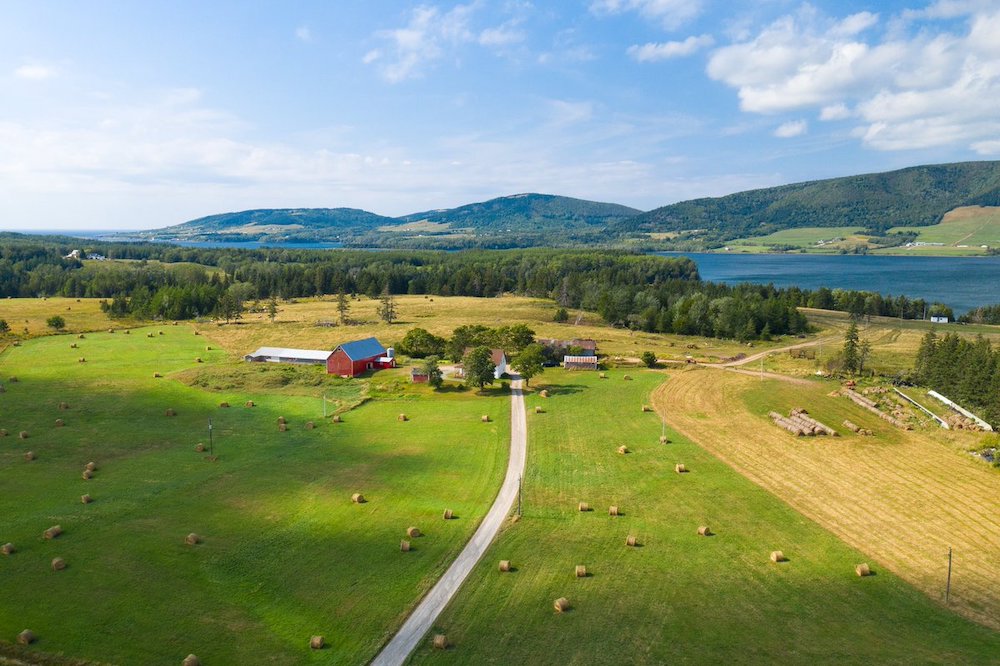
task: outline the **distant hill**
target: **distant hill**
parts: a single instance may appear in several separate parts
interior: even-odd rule
[[[450,225],[451,229],[469,229],[499,231],[536,231],[549,228],[567,229],[592,226],[602,226],[632,218],[642,211],[618,204],[596,202],[560,196],[540,194],[518,194],[465,205],[451,209],[429,211],[403,216],[398,219],[405,223],[424,222]]]
[[[897,226],[926,226],[938,223],[948,211],[961,206],[1000,206],[1000,161],[983,161],[912,167],[895,171],[799,183],[742,192],[721,197],[690,200],[658,208],[613,225],[612,230],[622,235],[700,230],[701,235],[723,240],[741,237],[766,235],[784,229],[807,227],[831,227],[858,226],[880,233]]]

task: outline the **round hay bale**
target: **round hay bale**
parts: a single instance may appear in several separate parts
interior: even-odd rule
[[[623,376],[623,380],[626,381],[631,381],[632,379],[633,378],[629,375],[627,374]]]
[[[115,333],[115,329],[114,328],[111,328],[107,329],[107,331],[109,334],[113,334]]]
[[[86,361],[85,357],[80,357],[78,360],[79,363],[85,363]]]
[[[570,603],[568,599],[564,597],[560,597],[554,601],[553,605],[556,612],[560,612],[560,613],[568,611],[570,608]]]
[[[125,335],[130,335],[130,330],[127,329],[123,331]]]
[[[351,498],[352,502],[358,504],[362,504],[367,501],[363,494],[359,493],[354,493]]]
[[[711,536],[713,534],[708,526],[700,526],[697,533],[702,536]]]
[[[287,424],[285,423],[279,423],[278,426],[278,431],[283,432],[287,431]]]
[[[195,451],[200,453],[205,451],[205,444],[198,442],[195,447]]]
[[[536,406],[534,410],[534,411],[536,414],[540,414],[544,413],[544,411],[541,406]]]
[[[87,504],[92,503],[93,499],[92,498],[89,494],[85,494],[81,496],[81,503],[83,504]]]
[[[164,335],[163,331],[158,331],[158,335],[162,336],[163,335]]]
[[[19,438],[23,440],[29,438],[29,433],[26,431],[20,431],[19,434]]]
[[[609,508],[609,516],[613,516],[616,517],[621,515],[619,507],[616,505],[611,505]]]
[[[201,543],[201,537],[195,533],[189,533],[185,538],[185,545],[196,545]]]
[[[333,423],[341,423],[342,419],[341,415],[337,414],[335,414],[331,419]]]
[[[404,422],[408,420],[408,416],[404,413],[400,413],[397,417],[398,421]]]
[[[581,512],[587,512],[591,511],[591,508],[587,502],[579,502],[578,507],[578,511]]]
[[[787,560],[782,551],[777,550],[770,553],[770,560],[775,563],[788,561]]]
[[[196,357],[195,360],[196,363],[203,363],[203,359],[200,357]]]
[[[448,648],[449,644],[446,635],[442,634],[436,634],[433,638],[433,646],[435,649],[444,650]]]
[[[11,383],[15,383],[19,382],[19,380],[17,376],[11,376],[8,381]]]
[[[57,418],[54,423],[55,427],[63,427],[65,424],[63,419],[59,418]]]
[[[77,349],[78,347],[77,343],[71,343],[70,348],[73,349]]]
[[[85,465],[85,469],[92,471],[96,471],[97,469],[96,463],[92,461],[90,461]]]
[[[511,562],[508,560],[501,560],[499,563],[499,572],[511,572]]]
[[[679,463],[675,465],[675,472],[679,474],[687,473],[688,471],[685,465],[681,463]]]
[[[650,412],[652,411],[651,407],[647,405],[643,405],[641,409],[641,410],[643,413]]]
[[[412,538],[416,538],[421,536],[420,530],[416,527],[412,527],[407,528],[406,533],[408,537]]]
[[[630,452],[626,445],[622,445],[617,448],[617,452],[622,455],[628,454]]]
[[[78,337],[78,339],[85,339],[85,335],[84,334],[80,334],[76,337]]]
[[[176,412],[173,408],[169,408],[165,410],[165,415],[168,417],[172,417],[176,416]]]
[[[661,435],[659,438],[659,443],[661,444],[665,444],[669,443],[669,438],[665,435]]]
[[[544,389],[539,392],[539,396],[543,398],[549,398],[549,391]]]
[[[607,374],[604,372],[600,372],[599,374],[599,378],[601,379],[605,379],[607,378]]]
[[[319,650],[325,648],[325,641],[323,636],[319,635],[311,636],[309,643],[310,648],[314,650]]]
[[[158,372],[154,372],[153,374],[153,378],[162,378],[162,374]]]
[[[93,472],[90,470],[87,469],[83,470],[82,475],[81,475],[84,480],[90,480],[93,476]]]
[[[481,416],[481,421],[485,423],[486,423],[490,422],[490,418],[489,415],[485,415],[485,414]]]
[[[27,451],[24,455],[25,460],[30,462],[31,461],[35,460],[36,456],[34,452],[32,451]]]
[[[8,542],[0,546],[0,554],[6,555],[10,555],[15,552],[15,548],[13,544]]]
[[[255,407],[255,405],[254,401],[250,400],[247,400],[244,407],[251,408]]]
[[[55,557],[51,562],[51,567],[53,571],[60,571],[66,569],[66,563],[64,559],[60,557]]]
[[[64,411],[69,409],[69,404],[66,402],[60,402],[58,406],[58,409]]]
[[[154,336],[154,334],[150,332],[150,333],[147,334],[148,339],[149,338],[153,338]]]
[[[855,567],[855,571],[858,577],[863,577],[870,576],[872,572],[868,564],[866,563],[860,563]]]
[[[4,437],[8,436],[9,432],[5,429],[0,429],[0,437]]]
[[[445,509],[443,513],[443,519],[446,520],[452,520],[454,517],[453,511],[450,509]]]
[[[401,540],[400,544],[400,548],[401,552],[409,552],[411,548],[410,542],[406,540]]]
[[[277,423],[280,424],[284,424],[287,422],[286,421],[285,417],[281,416],[280,415],[277,419]]]
[[[310,430],[314,429],[316,424],[312,421],[308,421],[305,425],[305,429]]]
[[[632,535],[628,535],[626,539],[626,545],[629,547],[636,547],[637,543],[637,539],[636,537]]]
[[[21,645],[28,645],[32,643],[36,640],[35,634],[29,629],[26,629],[19,633],[17,639],[17,643]]]
[[[182,662],[182,666],[201,666],[201,662],[197,656],[193,654],[189,654]]]
[[[230,408],[230,404],[228,402],[222,401],[224,402],[220,402],[219,407],[222,408]]]
[[[582,578],[587,577],[587,571],[586,566],[582,565],[575,565],[575,576],[578,578]]]

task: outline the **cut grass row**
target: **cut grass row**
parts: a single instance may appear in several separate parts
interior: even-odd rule
[[[629,383],[615,370],[603,381],[596,374],[553,371],[534,381],[551,392],[551,398],[530,397],[528,458],[523,519],[506,527],[431,633],[445,634],[453,648],[435,651],[428,638],[411,660],[415,663],[499,663],[640,664],[681,663],[994,663],[1000,647],[1000,635],[942,608],[874,562],[875,577],[857,578],[853,567],[868,558],[669,428],[670,444],[658,444],[662,426],[656,415],[639,411],[664,375],[639,371]],[[552,602],[562,596],[570,600],[571,611],[556,614]],[[778,565],[769,560],[771,550],[782,550],[790,561]],[[709,414],[693,411],[687,416],[712,426]],[[662,403],[671,422],[681,405]],[[510,560],[516,571],[500,573],[498,561]],[[579,501],[587,501],[596,510],[583,514],[576,509]],[[698,526],[708,525],[717,536],[699,537]],[[574,566],[583,564],[590,575],[577,579]],[[673,465],[682,461],[691,472],[677,475]],[[642,547],[625,546],[629,534],[636,535]],[[611,504],[620,506],[623,516],[608,516]],[[633,452],[622,456],[615,449],[623,443]]]
[[[175,664],[191,652],[210,663],[275,663],[361,663],[370,659],[467,540],[494,497],[505,463],[509,435],[507,398],[447,392],[434,398],[404,392],[366,403],[335,424],[323,420],[319,395],[270,394],[262,388],[208,392],[176,381],[173,375],[224,361],[223,351],[205,351],[205,339],[184,326],[164,328],[164,335],[93,333],[82,339],[54,336],[29,341],[0,355],[0,377],[18,376],[0,396],[0,428],[29,431],[30,438],[0,437],[0,542],[14,542],[18,552],[0,559],[3,599],[0,605],[0,641],[11,643],[21,629],[30,628],[40,639],[22,654],[57,653],[116,663]],[[208,444],[207,419],[213,419],[215,463],[193,450],[198,441]],[[411,524],[425,532],[409,553],[400,553],[399,544]],[[311,635],[323,634],[331,649],[312,652],[307,643]],[[92,481],[80,478],[83,465],[93,459],[99,467]],[[58,523],[65,534],[45,541],[41,531]],[[58,555],[69,564],[65,571],[51,572],[49,561]],[[192,531],[202,536],[200,545],[186,546],[183,538]],[[369,503],[352,504],[353,492],[363,492]],[[288,419],[288,432],[278,432],[277,416]],[[441,520],[445,508],[453,509],[457,520]],[[28,447],[38,455],[32,463],[22,458]],[[93,504],[80,504],[83,492],[93,496]]]

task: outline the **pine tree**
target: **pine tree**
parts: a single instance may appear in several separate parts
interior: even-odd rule
[[[277,313],[277,304],[276,299],[272,296],[268,302],[267,311],[268,317],[272,324],[274,323]]]
[[[380,297],[380,303],[377,310],[378,315],[385,323],[390,324],[397,319],[397,314],[395,302],[393,296],[389,293],[388,284],[384,289]]]
[[[844,338],[843,355],[844,368],[847,372],[854,373],[858,372],[859,368],[858,328],[856,322],[852,320]]]
[[[349,308],[350,308],[348,299],[345,293],[342,290],[338,292],[337,299],[337,308],[340,325],[346,325],[349,319]]]

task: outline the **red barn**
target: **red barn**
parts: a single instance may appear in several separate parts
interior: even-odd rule
[[[393,351],[382,346],[375,337],[346,343],[338,346],[326,361],[327,372],[345,377],[354,377],[368,370],[396,367]]]

